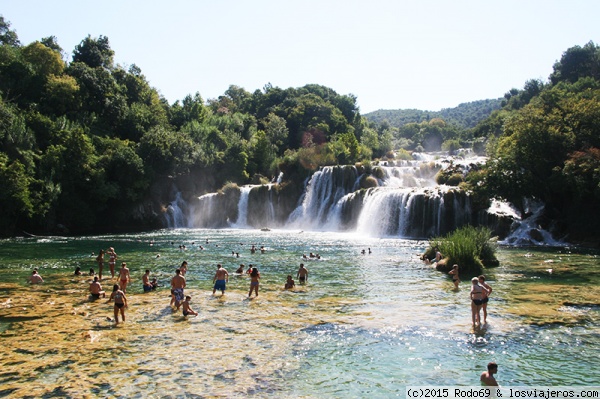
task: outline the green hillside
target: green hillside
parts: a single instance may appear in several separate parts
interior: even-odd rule
[[[481,121],[489,117],[494,110],[501,109],[502,98],[496,99],[489,99],[463,103],[453,108],[445,108],[439,111],[426,111],[414,109],[379,110],[362,115],[375,124],[380,124],[386,119],[391,126],[398,128],[410,123],[417,123],[426,122],[434,118],[441,118],[447,123],[466,129],[473,128]]]

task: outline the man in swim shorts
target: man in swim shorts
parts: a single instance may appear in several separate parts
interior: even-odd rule
[[[150,281],[150,270],[146,269],[144,274],[142,278],[143,286],[143,292],[147,292],[151,291],[157,287]]]
[[[297,273],[297,277],[299,281],[301,284],[307,282],[308,276],[308,270],[305,268],[303,263],[301,263],[299,269]]]
[[[94,276],[94,280],[93,281],[90,285],[89,290],[91,295],[93,299],[98,299],[102,296],[104,299],[105,295],[105,291],[102,290],[102,286],[99,282],[99,280],[98,276]]]
[[[173,297],[175,306],[178,311],[184,299],[184,289],[186,286],[186,282],[185,278],[181,274],[181,270],[176,268],[176,275],[172,278],[171,283]]]
[[[213,280],[214,285],[213,290],[213,295],[215,294],[216,290],[220,290],[223,296],[226,289],[226,282],[228,282],[228,275],[229,277],[227,270],[223,268],[221,264],[219,264],[218,263],[216,272],[214,277]]]

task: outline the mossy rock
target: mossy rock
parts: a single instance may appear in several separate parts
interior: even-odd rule
[[[372,176],[363,175],[360,180],[359,183],[361,189],[365,189],[377,187],[379,186],[377,179]]]

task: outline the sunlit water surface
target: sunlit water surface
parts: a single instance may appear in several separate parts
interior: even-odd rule
[[[0,381],[0,396],[21,397],[241,398],[245,397],[322,398],[403,397],[406,385],[479,385],[479,375],[490,360],[499,363],[498,379],[502,385],[593,385],[600,381],[598,362],[600,343],[600,278],[598,253],[570,248],[499,250],[500,267],[485,271],[493,291],[487,326],[474,330],[471,325],[468,276],[463,276],[460,291],[455,291],[449,278],[418,259],[427,243],[423,241],[367,238],[352,235],[294,231],[196,230],[161,230],[153,233],[72,238],[31,238],[0,241],[0,332],[2,339]],[[90,301],[88,297],[89,276],[73,277],[76,265],[86,271],[97,266],[91,253],[114,246],[121,260],[130,266],[133,281],[128,293],[127,322],[114,327],[112,307],[106,300]],[[233,274],[240,263],[257,265],[262,275],[258,299],[248,300],[249,278],[231,275],[225,296],[212,296],[212,279],[218,262]],[[169,280],[184,259],[189,263],[187,292],[200,316],[186,318],[170,309]],[[309,282],[291,291],[283,291],[286,274],[295,275],[301,261],[309,269]],[[147,267],[162,285],[156,292],[141,293],[141,276]],[[25,280],[36,266],[46,281],[40,286],[29,286]],[[250,254],[250,245],[265,246],[267,253]],[[322,259],[303,261],[301,255],[318,252]],[[116,281],[106,277],[101,282],[108,292]],[[369,247],[373,253],[361,255]]]

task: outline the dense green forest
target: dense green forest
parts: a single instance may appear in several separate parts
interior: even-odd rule
[[[373,111],[364,115],[368,120],[377,124],[382,124],[385,120],[390,126],[401,128],[405,125],[413,123],[418,124],[424,122],[428,122],[432,119],[436,118],[443,119],[447,124],[459,126],[459,128],[466,129],[474,128],[478,123],[490,116],[492,112],[501,108],[503,99],[500,98],[496,99],[488,99],[459,104],[456,108],[445,108],[439,111],[426,111],[414,109],[382,110]]]
[[[197,92],[170,104],[150,85],[139,67],[116,65],[108,37],[85,37],[72,51],[71,61],[66,61],[67,55],[53,36],[23,45],[9,22],[0,15],[0,183],[4,189],[0,192],[0,234],[7,236],[27,231],[52,233],[64,229],[76,232],[127,230],[159,227],[159,208],[172,200],[172,186],[196,195],[220,189],[228,183],[266,182],[282,171],[287,184],[301,182],[321,165],[369,163],[376,159],[410,158],[411,151],[446,149],[452,151],[469,146],[490,156],[489,164],[465,177],[463,186],[483,198],[500,197],[521,205],[523,198],[536,198],[548,202],[551,217],[566,232],[593,230],[588,224],[599,218],[595,208],[600,198],[600,150],[598,129],[600,122],[600,49],[593,43],[568,49],[557,62],[548,82],[527,81],[523,89],[509,90],[497,110],[497,100],[476,101],[422,120],[399,124],[371,119],[360,114],[356,97],[316,84],[284,89],[268,84],[252,93],[232,84],[220,97],[206,100]]]

